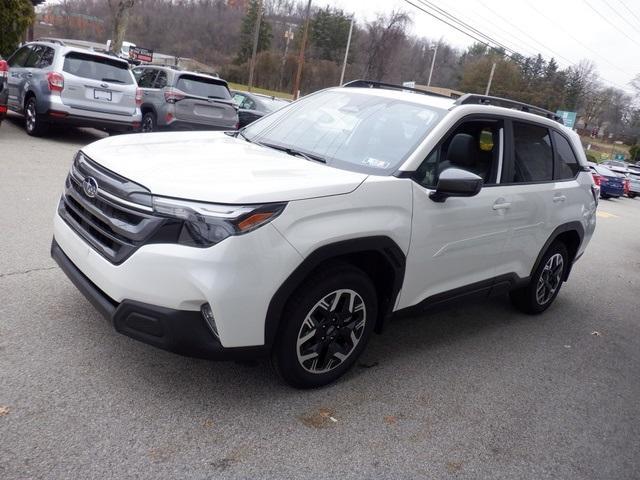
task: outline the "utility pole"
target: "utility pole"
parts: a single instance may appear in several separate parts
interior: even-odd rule
[[[437,53],[438,48],[438,44],[437,43],[433,49],[434,53],[433,54],[428,81],[427,86],[431,86],[431,81],[434,68],[435,61]]]
[[[307,6],[306,12],[306,16],[302,40],[299,54],[297,71],[293,87],[293,96],[294,100],[298,98],[302,73],[302,70],[304,62],[304,57],[309,26],[310,18],[311,0],[309,0]]]
[[[257,15],[252,53],[250,64],[249,76],[248,85],[248,91],[251,92],[253,84],[254,71],[256,62],[257,49],[259,41],[260,30],[262,13],[262,0],[258,0],[257,9]]]
[[[353,25],[354,27],[355,14],[352,14],[349,31],[345,54],[342,69],[340,78],[339,85],[343,85],[348,56],[352,37]]]
[[[278,86],[278,90],[282,92],[282,85],[284,72],[289,46],[290,41],[294,38],[294,33],[291,24],[288,24],[288,30],[284,34],[285,40],[285,48],[284,53],[281,64],[279,79]]]
[[[485,96],[488,96],[491,86],[494,75],[495,70],[496,66],[496,63],[493,63],[492,66],[488,82],[485,93]]]

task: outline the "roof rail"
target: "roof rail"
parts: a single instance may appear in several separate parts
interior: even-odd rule
[[[345,84],[341,86],[347,88],[352,87],[377,88],[382,89],[403,90],[407,90],[416,93],[444,98],[451,99],[449,96],[428,91],[414,88],[407,87],[400,85],[390,84],[381,82],[359,79],[345,83]]]
[[[65,44],[61,39],[45,37],[44,37],[33,40],[36,42],[44,42],[58,44],[64,46]]]
[[[531,113],[551,119],[563,124],[563,120],[562,117],[553,112],[545,109],[521,102],[504,98],[478,94],[465,94],[456,100],[455,105],[473,104],[486,105],[490,105],[508,108],[515,109],[525,112]]]

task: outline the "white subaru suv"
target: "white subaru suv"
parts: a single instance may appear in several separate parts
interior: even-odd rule
[[[297,388],[318,387],[339,378],[354,364],[374,330],[379,332],[394,312],[417,311],[468,295],[488,295],[509,291],[513,303],[524,312],[541,313],[554,301],[574,262],[582,255],[595,229],[597,196],[578,136],[558,122],[553,113],[535,107],[493,97],[466,95],[456,100],[376,82],[358,81],[312,94],[236,132],[181,132],[109,137],[85,147],[75,157],[55,216],[52,255],[76,286],[121,333],[166,350],[203,358],[232,359],[269,355],[282,378]]]

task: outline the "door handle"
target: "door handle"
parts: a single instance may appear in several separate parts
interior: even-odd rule
[[[511,207],[511,202],[501,201],[495,201],[497,202],[492,205],[493,210],[505,210]]]
[[[564,195],[558,195],[553,197],[553,202],[556,203],[562,202],[566,200],[566,196]]]

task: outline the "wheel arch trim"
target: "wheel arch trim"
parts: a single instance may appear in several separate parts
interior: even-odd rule
[[[579,239],[574,257],[570,259],[569,266],[566,271],[565,276],[563,280],[567,280],[573,264],[576,259],[584,238],[584,227],[579,221],[572,221],[558,226],[551,234],[540,251],[531,270],[530,277],[532,277],[537,268],[538,268],[543,257],[553,242],[557,240],[562,234],[569,232],[574,232],[578,235]]]
[[[406,257],[402,250],[395,241],[386,236],[371,236],[352,239],[331,243],[318,248],[305,258],[302,262],[287,278],[280,286],[270,301],[267,311],[265,322],[265,345],[272,346],[275,341],[281,322],[282,313],[288,300],[301,283],[319,267],[326,262],[355,254],[375,253],[380,255],[384,258],[387,265],[393,272],[392,286],[388,301],[379,309],[376,327],[380,331],[384,319],[391,314],[404,280]]]

